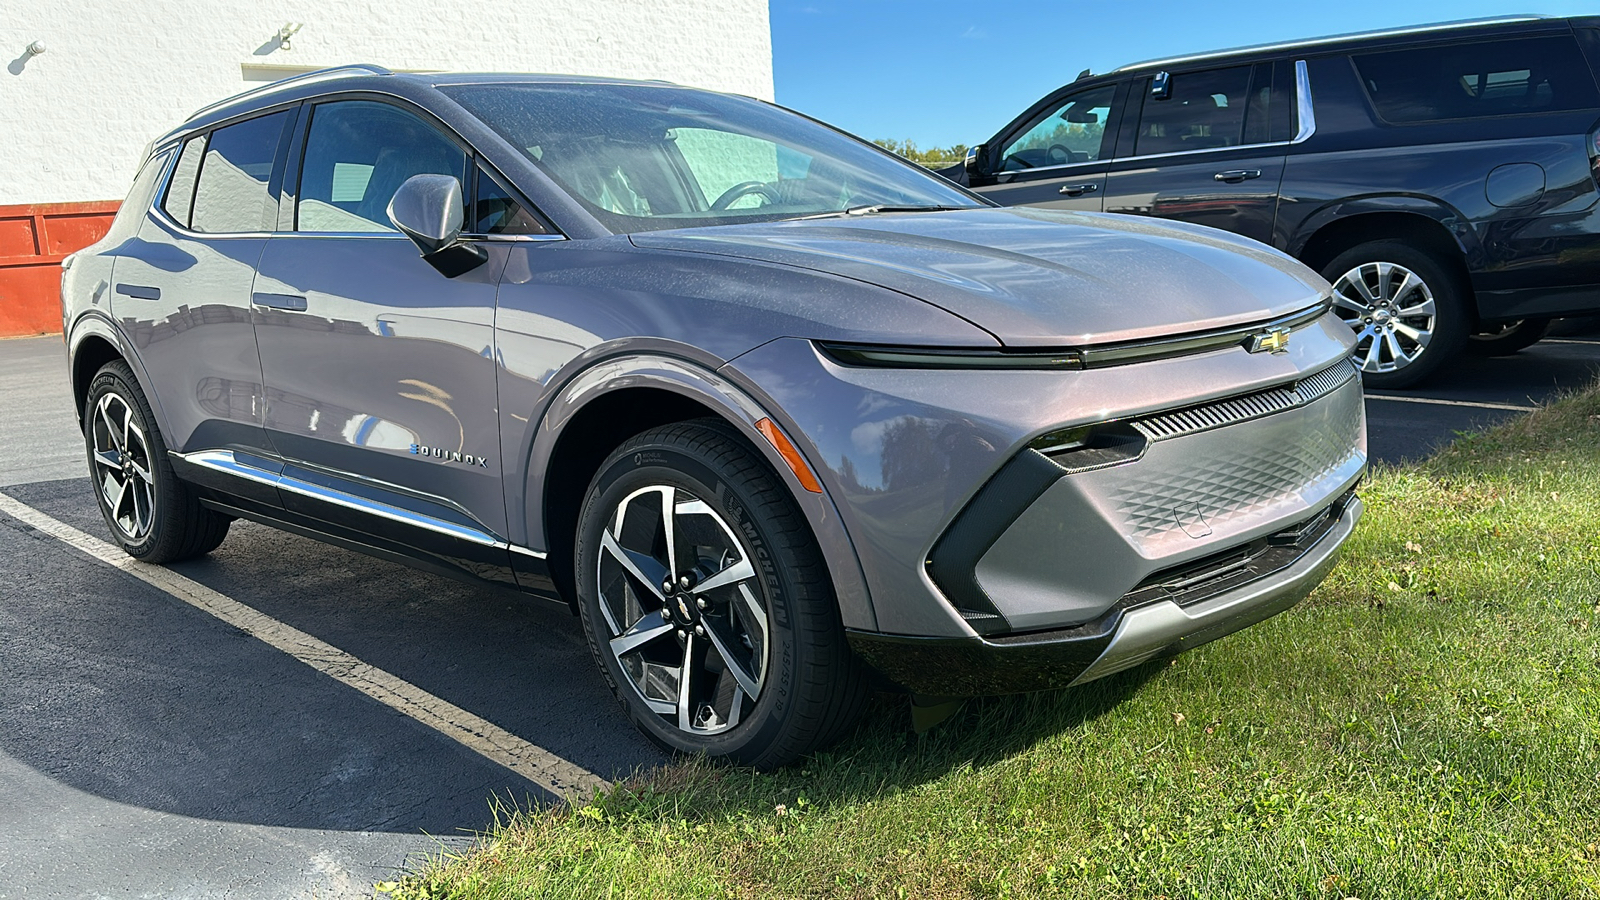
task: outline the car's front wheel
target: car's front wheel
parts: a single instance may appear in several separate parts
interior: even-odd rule
[[[699,752],[762,768],[784,765],[837,738],[856,718],[865,695],[861,665],[847,647],[826,566],[807,526],[781,481],[739,436],[716,420],[698,420],[655,428],[631,439],[609,456],[591,484],[580,519],[575,557],[579,608],[591,648],[612,689],[637,727],[658,743],[674,751]]]
[[[1322,274],[1333,284],[1335,311],[1355,332],[1358,340],[1352,355],[1368,386],[1380,388],[1405,388],[1426,378],[1461,350],[1468,333],[1466,294],[1462,279],[1430,254],[1397,240],[1365,242],[1340,254],[1323,267]]]
[[[84,410],[84,431],[88,461],[99,506],[116,543],[132,557],[150,563],[168,563],[211,552],[225,539],[231,519],[201,506],[189,487],[175,476],[167,456],[167,449],[148,403],[130,368],[120,360],[106,364],[92,380]]]

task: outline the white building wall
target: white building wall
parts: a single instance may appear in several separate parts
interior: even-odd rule
[[[202,106],[287,73],[355,62],[371,62],[396,70],[540,72],[657,79],[770,99],[774,96],[767,0],[361,0],[23,0],[6,4],[0,27],[0,166],[0,205],[122,199],[144,145]],[[287,23],[304,23],[285,48],[275,36]],[[46,46],[41,56],[25,52],[34,40]]]

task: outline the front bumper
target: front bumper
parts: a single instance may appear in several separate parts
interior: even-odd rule
[[[1260,622],[1299,603],[1325,577],[1363,512],[1361,501],[1350,492],[1300,526],[1304,542],[1261,551],[1254,564],[1268,569],[1240,583],[1237,564],[1226,565],[1217,578],[1231,585],[1224,591],[1207,590],[1207,583],[1187,584],[1181,593],[1148,587],[1132,591],[1098,619],[1071,628],[994,637],[920,638],[855,631],[849,634],[851,645],[862,658],[896,683],[920,694],[955,697],[1027,692],[1070,686],[1103,677],[1158,657],[1173,655]]]

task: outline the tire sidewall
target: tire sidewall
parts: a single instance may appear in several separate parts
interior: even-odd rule
[[[1331,283],[1336,283],[1347,272],[1361,265],[1376,262],[1396,263],[1416,273],[1431,291],[1435,305],[1435,324],[1429,344],[1416,361],[1397,371],[1385,373],[1362,372],[1363,381],[1368,387],[1387,388],[1407,387],[1425,379],[1464,349],[1470,330],[1465,287],[1461,277],[1433,255],[1400,241],[1385,240],[1365,243],[1344,251],[1323,267],[1321,275]]]
[[[793,621],[797,589],[789,577],[769,525],[754,508],[752,484],[719,473],[713,463],[690,448],[651,438],[648,434],[624,444],[602,466],[591,485],[581,516],[574,558],[579,609],[587,638],[607,681],[633,721],[653,741],[672,750],[729,757],[747,763],[775,741],[783,728],[803,660]],[[736,533],[742,549],[754,566],[769,620],[769,656],[761,696],[740,724],[723,733],[690,737],[647,708],[606,643],[609,638],[595,582],[601,533],[623,498],[650,484],[669,484],[693,494],[716,510]]]

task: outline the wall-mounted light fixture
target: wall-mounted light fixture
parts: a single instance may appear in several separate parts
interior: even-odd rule
[[[285,50],[292,49],[291,42],[291,38],[303,28],[303,23],[287,23],[278,31],[277,36],[280,47]]]
[[[25,50],[25,57],[31,57],[41,55],[46,52],[46,47],[43,41],[35,40],[29,44]]]

